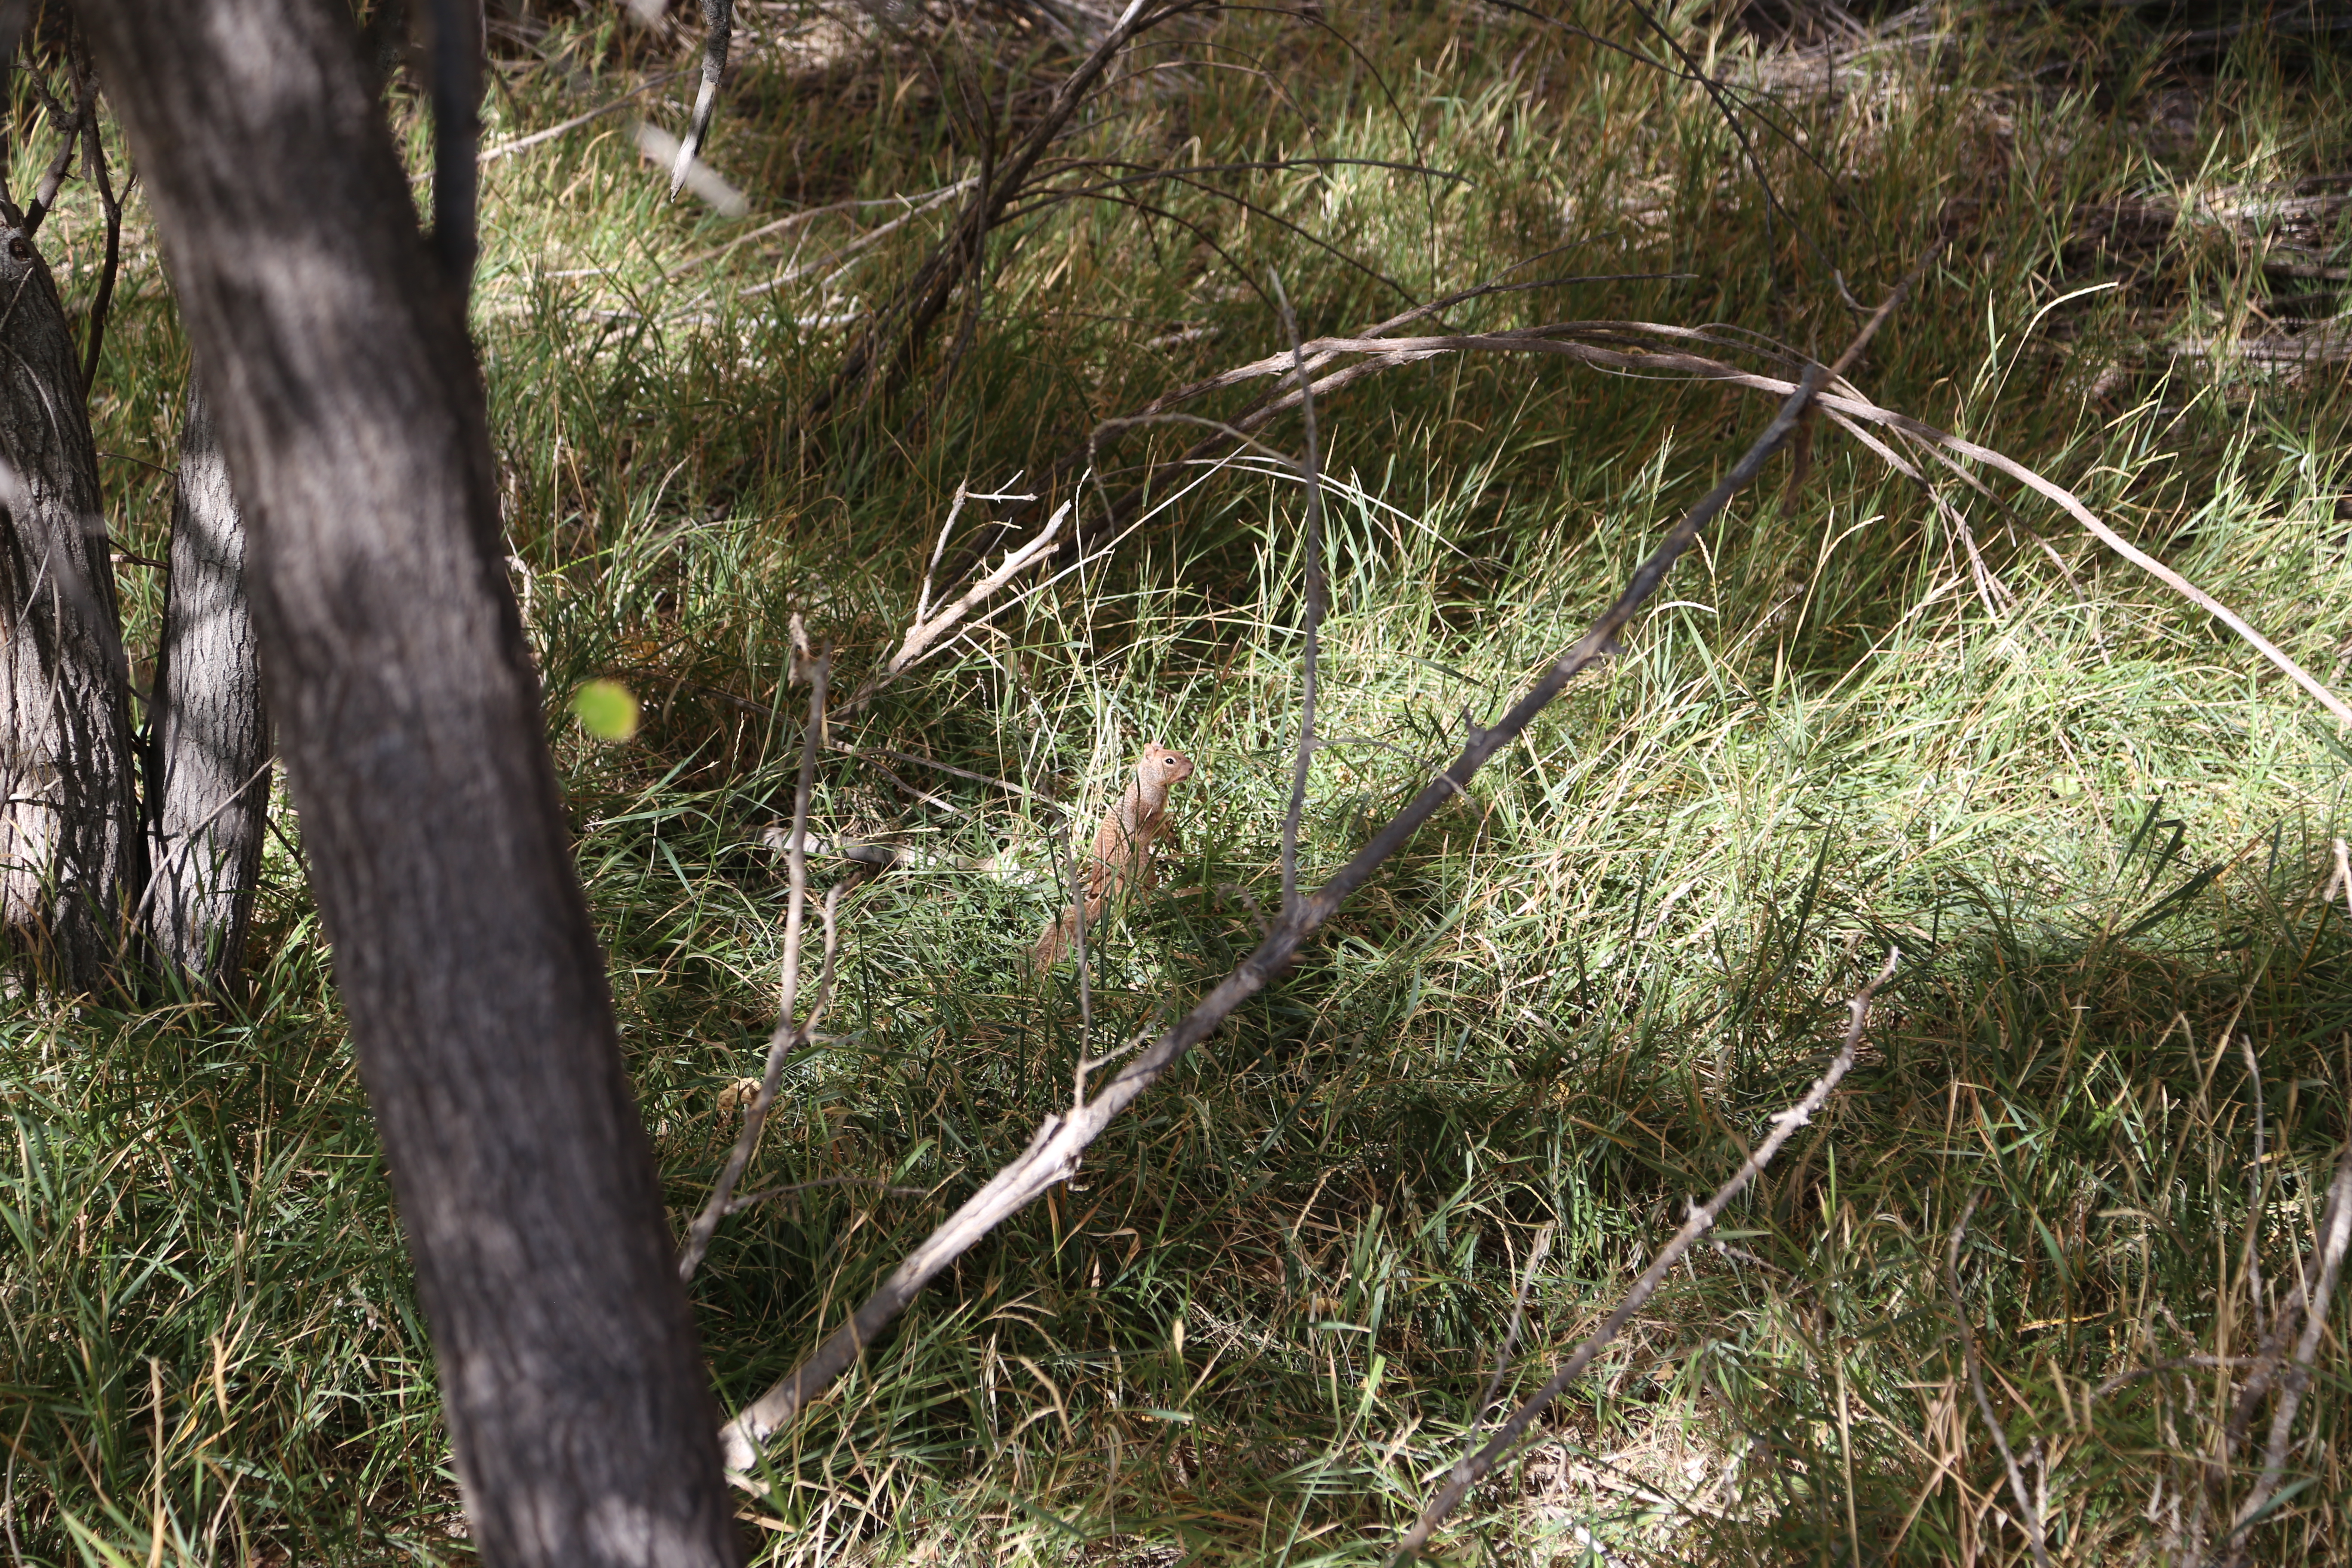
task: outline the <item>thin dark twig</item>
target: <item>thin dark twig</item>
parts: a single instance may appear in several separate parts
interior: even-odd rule
[[[1298,334],[1297,321],[1277,272],[1269,270],[1269,277],[1290,347],[1302,404],[1304,444],[1300,466],[1307,490],[1304,535],[1306,605],[1302,629],[1300,726],[1290,795],[1281,837],[1282,910],[1286,919],[1297,913],[1297,843],[1307,791],[1309,765],[1314,747],[1320,626],[1327,609],[1328,587],[1323,572],[1321,493],[1311,384]]]
[[[2291,1366],[2278,1381],[2281,1395],[2273,1414],[2263,1468],[2256,1485],[2236,1512],[2228,1542],[2231,1568],[2246,1562],[2246,1534],[2269,1510],[2285,1468],[2294,1421],[2302,1395],[2312,1381],[2318,1347],[2326,1329],[2331,1296],[2352,1241],[2352,1142],[2347,1142],[2337,1163],[2314,1248],[2318,1268],[2316,1279],[2308,1281],[2303,1329]]]
[[[701,0],[707,29],[700,81],[688,134],[681,142],[672,171],[668,199],[675,201],[688,178],[714,114],[721,82],[728,62],[731,39],[732,0]]]
[[[1727,475],[1668,533],[1588,631],[1490,729],[1471,729],[1460,755],[1324,885],[1280,920],[1249,955],[1147,1050],[1069,1114],[1048,1116],[1022,1153],[1004,1166],[900,1263],[851,1315],[789,1374],[740,1411],[719,1434],[723,1458],[730,1471],[740,1475],[753,1467],[765,1442],[850,1367],[927,1283],[1006,1218],[1075,1173],[1085,1149],[1122,1112],[1243,1004],[1287,969],[1308,939],[1498,752],[1522,733],[1579,673],[1616,646],[1616,635],[1734,495],[1759,475],[1825,380],[1850,365],[1906,292],[1898,286],[1832,368],[1812,366],[1765,430]]]
[[[37,185],[34,201],[26,208],[22,231],[29,239],[53,209],[57,196],[80,145],[83,127],[95,119],[96,86],[95,76],[69,58],[68,68],[76,95],[76,107],[69,112],[53,93],[38,72],[28,67],[24,68],[53,125],[62,126],[62,141]]]
[[[792,1021],[798,988],[806,896],[806,826],[813,795],[815,760],[824,727],[824,704],[830,660],[829,651],[806,662],[811,695],[796,791],[793,823],[788,847],[789,889],[778,1025],[772,1035],[761,1082],[725,1168],[709,1198],[692,1225],[677,1265],[680,1279],[689,1282],[706,1253],[719,1221],[729,1212],[730,1198],[756,1146],[763,1123],[780,1089],[783,1067],[791,1052],[816,1029],[832,994],[837,943],[836,915],[840,889],[837,885],[828,891],[823,911],[824,955],[818,992],[808,1016],[797,1027]]]
[[[2256,1334],[2266,1337],[2265,1310],[2259,1252],[2266,1131],[2266,1117],[2260,1066],[2249,1035],[2240,1035],[2239,1042],[2248,1065],[2254,1102],[2253,1158],[2248,1173],[2249,1211],[2245,1254],[2249,1292]]]
[[[1849,1003],[1849,1023],[1840,1048],[1824,1073],[1797,1104],[1772,1118],[1772,1130],[1706,1203],[1694,1206],[1685,1223],[1643,1272],[1611,1315],[1580,1344],[1544,1387],[1522,1403],[1483,1447],[1454,1465],[1445,1486],[1402,1536],[1390,1560],[1392,1565],[1410,1562],[1421,1552],[1436,1528],[1525,1434],[1546,1407],[1580,1376],[1648,1301],[1671,1269],[1713,1225],[1722,1211],[1768,1163],[1790,1135],[1808,1123],[1853,1066],[1875,993],[1892,978],[1900,958],[1899,950],[1890,949],[1885,964]]]
[[[1971,1193],[1949,1237],[1944,1269],[1945,1282],[1951,1300],[1966,1371],[1975,1402],[2003,1461],[2010,1489],[2021,1515],[2037,1567],[2048,1568],[2049,1559],[2042,1519],[2031,1496],[1987,1392],[1958,1273],[1958,1259],[1969,1219],[1982,1194],[1980,1190]]]
[[[89,310],[81,379],[85,400],[94,389],[111,299],[118,279],[121,256],[121,207],[111,183],[97,116],[83,119],[84,174],[93,183],[100,197],[105,221],[104,256],[100,275]]]
[[[1529,1255],[1515,1296],[1512,1316],[1497,1354],[1496,1369],[1472,1414],[1472,1443],[1478,1425],[1483,1422],[1508,1373],[1524,1321],[1526,1303],[1538,1272],[1548,1255],[1553,1237],[1553,1227],[1547,1224],[1540,1231]]]
[[[869,1185],[888,1195],[928,1196],[931,1189],[892,1184],[881,1178],[849,1175],[838,1175],[803,1182],[775,1185],[730,1200],[725,1207],[729,1215],[742,1212],[770,1199],[806,1190],[841,1185]]]
[[[810,400],[800,425],[808,429],[886,363],[894,374],[908,364],[971,268],[981,261],[977,240],[997,223],[1030,179],[1039,160],[1077,111],[1114,58],[1139,34],[1194,8],[1201,0],[1171,0],[1154,8],[1154,0],[1132,0],[1081,63],[1059,85],[1045,110],[1004,161],[995,180],[977,187],[954,229],[938,244],[905,288],[868,324],[850,348],[827,384]]]

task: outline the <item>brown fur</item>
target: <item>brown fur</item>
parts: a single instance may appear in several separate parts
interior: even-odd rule
[[[1146,746],[1128,790],[1100,823],[1088,855],[1079,868],[1085,891],[1083,920],[1090,925],[1123,889],[1149,889],[1156,881],[1150,857],[1153,846],[1169,829],[1165,816],[1170,786],[1192,776],[1195,766],[1189,757],[1154,742]],[[1040,973],[1055,964],[1075,942],[1082,916],[1075,902],[1040,935],[1032,955],[1033,967]]]

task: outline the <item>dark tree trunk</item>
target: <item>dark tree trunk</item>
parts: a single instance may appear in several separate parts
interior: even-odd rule
[[[65,991],[97,991],[124,954],[126,903],[143,881],[144,860],[115,585],[79,365],[53,280],[14,206],[0,205],[0,503],[7,511],[0,534],[0,921],[19,935],[39,976]]]
[[[151,198],[248,531],[247,578],[271,708],[354,1041],[414,1256],[475,1543],[492,1565],[729,1565],[740,1560],[716,1447],[717,1421],[674,1263],[653,1162],[623,1068],[600,954],[579,886],[545,738],[542,702],[504,569],[483,391],[448,279],[425,242],[343,0],[84,0],[80,8]]]
[[[237,983],[266,823],[270,752],[255,635],[244,585],[245,534],[210,406],[192,379],[187,397],[172,530],[164,622],[157,659],[154,763],[149,773],[150,809],[155,823],[148,926],[158,957],[195,990],[219,992]]]

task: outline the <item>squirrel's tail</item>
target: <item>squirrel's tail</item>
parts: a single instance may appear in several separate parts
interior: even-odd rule
[[[1080,920],[1078,908],[1074,904],[1056,921],[1046,927],[1036,942],[1030,958],[1030,967],[1034,973],[1043,973],[1057,963],[1075,942]]]

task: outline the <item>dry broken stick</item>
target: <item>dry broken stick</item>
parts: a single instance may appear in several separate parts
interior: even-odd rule
[[[2312,1270],[2305,1274],[2303,1327],[2290,1367],[2276,1380],[2280,1398],[2273,1413],[2263,1470],[2254,1488],[2235,1513],[2223,1560],[2232,1568],[2245,1563],[2247,1534],[2272,1509],[2284,1470],[2294,1422],[2302,1395],[2312,1382],[2319,1343],[2325,1332],[2332,1294],[2348,1251],[2352,1251],[2352,1143],[2347,1143],[2338,1161],[2315,1243]]]
[[[1446,1485],[1400,1540],[1390,1563],[1408,1563],[1424,1547],[1434,1530],[1523,1436],[1544,1409],[1580,1375],[1650,1299],[1670,1270],[1712,1226],[1725,1206],[1761,1171],[1790,1136],[1811,1119],[1852,1067],[1875,992],[1890,980],[1900,959],[1899,950],[1890,949],[1885,965],[1849,1003],[1849,1024],[1840,1049],[1829,1068],[1797,1105],[1773,1118],[1772,1131],[1706,1203],[1694,1207],[1685,1224],[1645,1268],[1611,1315],[1580,1343],[1549,1382],[1520,1405],[1483,1447],[1453,1466]]]
[[[828,891],[823,913],[824,952],[818,993],[806,1018],[796,1027],[792,1021],[797,995],[806,901],[806,826],[813,795],[815,757],[824,728],[829,653],[806,662],[811,696],[796,790],[793,824],[789,845],[789,891],[778,1025],[772,1036],[761,1084],[727,1163],[706,1205],[690,1227],[678,1261],[679,1279],[690,1282],[723,1216],[733,1211],[730,1199],[756,1147],[765,1120],[779,1091],[783,1068],[792,1051],[817,1029],[834,988],[839,886]]]
[[[1635,340],[1643,336],[1703,341],[1703,334],[1653,322],[1564,322],[1500,332],[1404,339],[1363,337],[1313,340],[1303,345],[1310,364],[1335,365],[1343,357],[1362,356],[1315,378],[1310,394],[1322,398],[1377,372],[1448,353],[1477,352],[1530,353],[1560,357],[1601,368],[1646,374],[1675,374],[1774,395],[1789,396],[1797,387],[1786,379],[1743,371],[1721,360],[1676,350],[1646,353]],[[2056,504],[2101,542],[2217,619],[2347,725],[2352,725],[2352,707],[2223,603],[2115,531],[2073,492],[2005,455],[1876,404],[1849,386],[1836,385],[1821,392],[1818,405],[1831,416],[1896,432],[1937,456],[1957,455],[1996,469]],[[1281,353],[1237,368],[1197,386],[1224,386],[1247,378],[1286,374],[1295,369],[1292,355]],[[1252,431],[1298,403],[1301,390],[1271,397],[1231,423],[1234,431]],[[1185,456],[1195,458],[1209,449],[1206,444]]]
[[[1664,537],[1603,614],[1491,728],[1470,727],[1462,752],[1325,884],[1283,914],[1255,951],[1156,1042],[1083,1103],[1046,1120],[1020,1155],[1000,1170],[891,1272],[850,1317],[790,1374],[741,1410],[720,1432],[722,1458],[738,1477],[751,1469],[766,1439],[793,1422],[808,1403],[849,1368],[926,1284],[998,1225],[1076,1172],[1085,1149],[1128,1107],[1237,1008],[1283,973],[1315,932],[1448,802],[1461,795],[1481,766],[1519,736],[1580,672],[1615,647],[1617,635],[1735,494],[1755,479],[1789,436],[1822,384],[1853,362],[1903,295],[1899,289],[1873,317],[1833,368],[1810,366],[1795,393],[1730,471]]]
[[[1982,1194],[1972,1191],[1949,1237],[1944,1268],[1946,1288],[1951,1298],[1966,1373],[1977,1407],[2001,1458],[2013,1500],[2019,1509],[2037,1568],[2048,1568],[2049,1559],[2042,1517],[2034,1503],[1986,1388],[1958,1277],[1958,1258],[1969,1223]]]
[[[930,576],[927,571],[915,615],[898,652],[859,687],[842,710],[845,715],[863,708],[878,691],[928,655],[974,610],[1029,566],[1053,554],[1072,508],[1066,503],[1054,512],[1038,534],[1010,552],[997,568],[935,614],[930,613]],[[959,486],[940,536],[941,551],[965,501],[971,498]],[[936,565],[940,552],[935,550],[932,564]]]
[[[731,38],[732,0],[701,0],[707,28],[699,86],[688,134],[680,143],[672,170],[668,199],[674,201],[688,179],[715,110],[719,91],[728,61]]]

